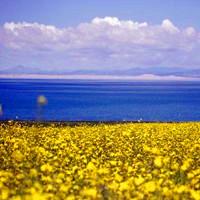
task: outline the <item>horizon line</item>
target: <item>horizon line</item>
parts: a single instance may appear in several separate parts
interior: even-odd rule
[[[171,75],[163,76],[151,74],[144,74],[135,76],[131,76],[123,75],[122,76],[116,75],[93,75],[89,74],[79,75],[65,75],[57,74],[0,74],[0,79],[60,79],[73,80],[71,79],[78,80],[116,80],[138,81],[200,81],[200,78],[191,77],[179,76]]]

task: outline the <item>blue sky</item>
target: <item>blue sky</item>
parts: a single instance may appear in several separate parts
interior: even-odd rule
[[[0,0],[0,65],[1,69],[0,74],[4,70],[9,71],[9,69],[14,73],[18,66],[22,66],[25,72],[33,72],[60,73],[70,71],[104,71],[125,71],[129,69],[139,68],[144,69],[141,73],[145,73],[145,68],[147,73],[155,74],[159,71],[169,72],[178,71],[185,75],[185,71],[192,70],[198,70],[200,65],[200,60],[197,55],[200,49],[200,11],[200,0],[170,0],[166,1],[156,0],[98,0],[75,0],[71,1],[61,0],[57,1],[41,0],[36,0],[32,1],[22,0],[15,1],[11,0]]]
[[[200,28],[200,14],[199,10],[200,6],[200,0],[169,0],[165,1],[159,0],[93,0],[57,0],[59,1],[51,0],[53,1],[45,0],[36,0],[32,1],[22,0],[12,1],[14,0],[0,0],[0,14],[1,12],[0,23],[1,25],[5,23],[10,21],[19,22],[24,21],[31,22],[35,22],[54,25],[58,27],[74,26],[80,23],[89,21],[95,17],[115,16],[119,18],[124,20],[131,19],[137,21],[146,21],[150,23],[160,23],[162,20],[167,18],[173,21],[176,25],[180,27],[193,26],[196,28]]]

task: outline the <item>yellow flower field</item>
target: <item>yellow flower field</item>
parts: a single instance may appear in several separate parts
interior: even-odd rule
[[[134,123],[112,124],[98,124],[94,125],[84,124],[79,124],[75,126],[52,124],[47,125],[43,124],[33,124],[10,122],[10,123],[0,123],[0,199],[23,200],[64,199],[70,200],[77,199],[191,199],[200,200],[200,123]]]

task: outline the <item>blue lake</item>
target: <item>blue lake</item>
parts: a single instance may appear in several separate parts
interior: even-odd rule
[[[105,121],[119,121],[124,120],[133,121],[138,120],[141,118],[145,121],[200,121],[200,82],[113,82],[91,81],[65,80],[38,80],[0,79],[0,103],[3,109],[3,114],[0,118],[2,120],[10,119],[27,120],[35,120],[38,116],[37,96],[44,95],[48,100],[48,104],[44,106],[40,114],[43,120],[65,120],[76,121],[80,120]]]

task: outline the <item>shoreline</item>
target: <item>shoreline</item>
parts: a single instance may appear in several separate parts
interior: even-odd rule
[[[42,80],[69,80],[96,81],[179,81],[189,81],[187,82],[195,81],[199,82],[200,78],[198,77],[177,76],[171,75],[158,75],[152,74],[132,75],[113,75],[83,74],[78,75],[76,74],[1,74],[0,72],[0,79],[30,79],[37,80],[35,79]]]
[[[162,124],[171,124],[175,123],[178,124],[200,123],[200,121],[138,121],[140,120],[136,121],[47,121],[29,120],[0,120],[0,125],[3,124],[10,124],[10,125],[14,124],[29,125],[29,126],[34,125],[47,125],[64,126],[68,126],[85,125],[99,125],[103,124],[107,125],[124,124],[153,124],[157,123]]]

